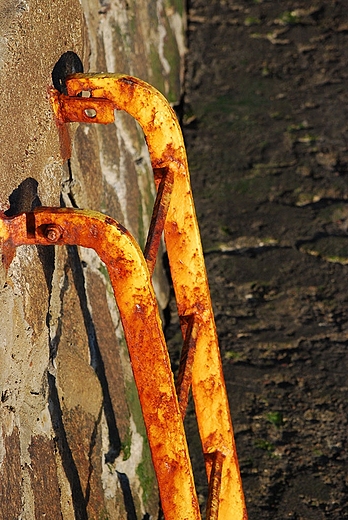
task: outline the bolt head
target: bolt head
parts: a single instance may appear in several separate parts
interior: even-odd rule
[[[63,229],[58,225],[54,224],[50,224],[48,225],[47,225],[44,231],[44,235],[46,239],[50,242],[54,243],[58,241],[62,236],[63,232]]]

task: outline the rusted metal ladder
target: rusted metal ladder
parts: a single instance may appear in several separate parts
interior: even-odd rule
[[[186,153],[180,128],[174,112],[164,97],[155,89],[143,81],[126,75],[104,74],[76,74],[66,78],[67,95],[51,89],[51,100],[58,125],[75,121],[107,124],[114,121],[114,110],[125,110],[137,120],[143,129],[149,150],[157,191],[157,195],[144,254],[124,228],[113,220],[100,214],[86,211],[48,208],[10,218],[1,217],[0,226],[0,237],[8,251],[20,244],[77,244],[94,248],[108,268],[123,324],[141,404],[158,482],[163,510],[166,520],[200,519],[200,515],[183,425],[190,386],[193,395],[209,485],[209,493],[206,518],[210,520],[241,520],[247,517],[229,409],[199,232],[190,185]],[[162,232],[164,235],[184,341],[178,377],[175,388],[151,280]],[[126,277],[117,276],[121,272],[126,272]],[[88,93],[89,97],[80,96],[82,92]]]

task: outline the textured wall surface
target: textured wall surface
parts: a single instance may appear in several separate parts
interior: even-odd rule
[[[77,519],[156,518],[158,496],[139,405],[119,319],[105,267],[93,251],[74,247],[45,247],[21,246],[8,270],[0,266],[0,507],[0,519]],[[107,213],[125,225],[143,246],[155,193],[151,168],[143,135],[137,124],[125,113],[118,113],[114,124],[104,127],[97,125],[70,125],[72,160],[63,162],[58,133],[47,97],[53,66],[64,52],[72,49],[83,59],[85,71],[127,72],[152,83],[173,102],[180,98],[180,78],[184,48],[183,2],[160,0],[112,0],[63,0],[59,2],[40,2],[36,0],[0,0],[0,76],[1,80],[0,119],[0,210],[12,215],[41,205],[89,208]],[[158,269],[155,285],[161,307],[166,305],[167,291],[163,274]]]

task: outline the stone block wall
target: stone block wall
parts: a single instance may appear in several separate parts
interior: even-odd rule
[[[0,519],[127,519],[157,518],[158,495],[139,404],[117,310],[105,267],[93,251],[74,247],[45,247],[21,246],[9,268],[0,267]],[[117,113],[115,124],[106,126],[77,124],[69,125],[72,148],[71,159],[63,158],[58,132],[47,97],[53,67],[63,53],[71,49],[82,58],[86,72],[122,72],[140,77],[158,88],[173,102],[179,100],[184,51],[184,0],[66,0],[47,2],[36,0],[9,0],[0,2],[0,71],[1,85],[0,108],[0,209],[10,216],[40,206],[71,206],[101,211],[122,222],[143,246],[155,195],[151,167],[144,138],[138,125],[127,114]],[[166,306],[167,288],[163,272],[157,269],[155,285],[160,305]]]

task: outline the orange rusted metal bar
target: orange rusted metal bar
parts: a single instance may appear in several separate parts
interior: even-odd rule
[[[113,118],[112,109],[125,110],[137,120],[144,131],[154,172],[161,170],[172,173],[174,179],[169,204],[165,202],[161,217],[154,216],[154,224],[150,236],[159,235],[163,229],[183,335],[185,339],[188,316],[199,316],[199,328],[196,340],[196,349],[192,370],[192,388],[199,430],[206,461],[207,476],[210,481],[213,464],[212,454],[219,452],[224,456],[219,501],[218,520],[241,520],[247,517],[226,390],[223,375],[216,331],[199,232],[190,185],[188,166],[181,130],[174,112],[164,97],[150,85],[134,77],[114,74],[75,74],[66,79],[68,97],[52,89],[51,100],[58,123],[88,120],[86,109],[96,110],[89,122],[108,123]],[[90,94],[89,98],[78,97],[84,91]],[[99,112],[97,100],[103,100]],[[154,256],[150,246],[149,258]]]
[[[11,260],[14,248],[26,244],[47,245],[58,244],[78,245],[95,249],[107,266],[121,317],[142,409],[154,465],[158,481],[163,511],[167,520],[197,520],[201,519],[183,425],[174,385],[170,364],[150,275],[144,258],[138,245],[125,228],[112,219],[96,212],[71,209],[41,208],[29,213],[23,213],[14,217],[0,216],[0,238],[7,266]]]
[[[147,262],[150,272],[153,273],[157,257],[157,255],[165,221],[167,215],[173,188],[173,172],[170,170],[165,168],[163,169],[159,169],[153,173],[155,173],[155,179],[158,180],[157,187],[158,185],[156,200],[154,206],[153,215],[151,221],[144,252],[144,256]]]
[[[220,496],[221,488],[222,474],[224,459],[224,455],[218,451],[213,454],[212,460],[213,459],[210,482],[209,483],[209,491],[207,505],[206,516],[206,520],[217,520],[219,517],[219,512]]]
[[[184,419],[188,402],[189,392],[192,381],[192,373],[194,358],[196,350],[196,342],[199,328],[199,324],[196,316],[190,316],[186,328],[184,341],[181,353],[179,368],[176,384],[176,389],[178,397],[179,405],[183,419]]]

